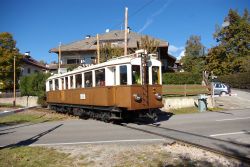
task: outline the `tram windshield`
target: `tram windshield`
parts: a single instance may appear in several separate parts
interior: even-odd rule
[[[157,66],[153,66],[152,69],[152,84],[159,84],[159,67]]]
[[[125,64],[124,66],[120,66],[120,85],[127,85],[127,67]]]
[[[132,65],[132,84],[141,84],[140,67],[139,65]]]

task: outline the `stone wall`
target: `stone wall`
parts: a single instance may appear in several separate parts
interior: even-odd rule
[[[163,99],[163,103],[164,105],[163,109],[166,110],[168,110],[174,108],[180,108],[189,107],[193,107],[198,105],[198,96],[192,96],[188,97],[168,97]],[[16,104],[19,105],[26,107],[27,105],[27,96],[22,96],[24,97],[17,97],[16,100]],[[37,101],[38,97],[32,96],[31,95],[28,99],[28,107],[37,106],[38,106]],[[4,103],[13,104],[13,98],[0,98],[0,103]],[[208,96],[207,99],[207,106],[210,108],[212,108],[212,100],[211,96]]]
[[[27,103],[27,96],[22,96],[24,97],[17,97],[16,100],[16,105],[20,105],[26,107],[38,106],[37,101],[38,97],[34,96],[30,96],[28,99],[28,106]],[[0,103],[14,104],[13,103],[14,98],[0,98]]]
[[[163,99],[163,103],[164,105],[163,109],[165,110],[181,108],[190,107],[198,106],[198,96],[190,96],[188,97],[168,97]],[[207,106],[208,108],[212,108],[212,100],[211,96],[207,96]]]

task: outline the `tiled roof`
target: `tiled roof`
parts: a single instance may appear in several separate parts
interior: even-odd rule
[[[96,50],[96,36],[94,36],[86,39],[74,42],[69,44],[63,45],[61,47],[61,51],[79,51]],[[124,31],[120,30],[114,30],[116,31],[111,31],[107,33],[101,34],[99,36],[100,43],[108,41],[109,42],[118,42],[117,47],[124,47],[123,40],[124,42]],[[142,35],[131,31],[128,34],[128,48],[136,48],[137,46],[137,41],[139,41],[142,39],[140,38],[146,35]],[[149,36],[150,39],[153,39],[159,42],[159,47],[166,47],[168,46],[168,42],[155,38]],[[58,52],[58,47],[54,48],[53,48],[48,52]],[[120,41],[122,42],[119,43],[119,40]]]
[[[23,56],[22,61],[23,63],[35,66],[46,70],[47,69],[48,69],[46,66],[41,63],[40,63],[34,59],[29,56]]]

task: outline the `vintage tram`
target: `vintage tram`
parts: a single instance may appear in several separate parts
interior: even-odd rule
[[[139,50],[132,54],[112,59],[106,62],[85,67],[79,67],[72,71],[61,74],[56,74],[48,78],[46,82],[47,103],[49,104],[50,108],[59,112],[68,113],[80,116],[97,118],[106,121],[131,117],[149,117],[155,120],[157,120],[156,110],[162,107],[162,95],[161,97],[162,87],[161,62],[158,60],[156,55],[147,54],[145,50]]]

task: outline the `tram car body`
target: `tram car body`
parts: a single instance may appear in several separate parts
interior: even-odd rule
[[[47,103],[49,104],[50,108],[62,113],[71,113],[75,115],[94,117],[106,121],[114,119],[121,119],[132,115],[135,116],[148,116],[157,119],[155,110],[163,107],[161,95],[162,89],[162,85],[161,62],[153,55],[147,55],[145,50],[140,50],[135,53],[130,55],[124,56],[107,61],[107,62],[80,68],[80,67],[72,71],[61,74],[56,74],[48,78],[46,82]]]

